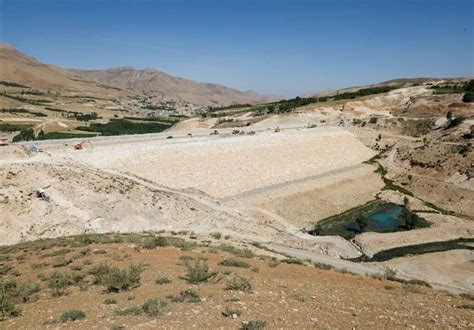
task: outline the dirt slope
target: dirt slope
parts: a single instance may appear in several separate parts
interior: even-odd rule
[[[132,92],[116,89],[84,78],[67,70],[51,65],[41,63],[35,59],[24,54],[7,44],[0,44],[0,80],[19,84],[34,88],[56,92],[74,92],[105,97],[110,97],[121,98],[131,96]]]
[[[434,291],[421,285],[407,284],[318,269],[307,263],[303,265],[285,263],[280,255],[257,249],[228,249],[221,245],[225,239],[202,242],[182,240],[187,234],[177,235],[162,234],[159,239],[161,247],[149,246],[151,236],[85,236],[49,242],[33,242],[0,250],[1,265],[9,270],[3,280],[14,280],[18,285],[37,284],[39,291],[30,290],[23,292],[20,298],[9,298],[21,312],[18,316],[0,322],[6,328],[64,328],[87,329],[121,328],[132,329],[181,329],[185,328],[214,329],[218,328],[237,329],[247,322],[258,320],[265,323],[267,329],[288,328],[365,328],[389,329],[440,328],[473,328],[474,322],[471,299]],[[106,284],[97,274],[98,266],[105,263],[123,269],[133,264],[142,264],[142,270],[137,283],[116,293],[108,291]],[[196,284],[190,283],[185,277],[198,259],[216,274],[209,279]],[[84,318],[76,321],[60,321],[60,315],[69,310],[81,310]],[[51,280],[54,271],[74,280],[64,285]],[[152,297],[162,302],[154,308],[139,307]],[[245,285],[229,285],[237,275],[249,280]],[[242,267],[232,267],[221,264],[226,259],[237,260]],[[184,290],[190,290],[183,300],[178,298]],[[103,273],[109,272],[102,266]]]

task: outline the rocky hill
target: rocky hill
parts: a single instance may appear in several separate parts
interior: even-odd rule
[[[72,72],[96,81],[123,89],[131,90],[137,93],[155,96],[189,102],[195,104],[213,106],[224,106],[234,104],[256,103],[268,101],[269,98],[258,94],[252,91],[242,91],[217,84],[196,82],[192,80],[176,77],[170,75],[155,69],[147,68],[141,70],[137,70],[131,67],[120,67],[103,70],[72,70]]]

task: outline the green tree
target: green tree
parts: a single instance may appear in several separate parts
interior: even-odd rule
[[[15,142],[26,141],[30,141],[35,139],[35,137],[33,129],[29,128],[25,129],[22,129],[19,134],[14,137],[12,141]]]
[[[358,216],[355,221],[358,226],[360,230],[360,232],[363,232],[368,226],[369,225],[368,218],[363,216]]]

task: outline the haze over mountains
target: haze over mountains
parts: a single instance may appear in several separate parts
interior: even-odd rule
[[[198,82],[182,78],[175,77],[154,69],[136,70],[130,67],[123,67],[104,70],[68,70],[52,65],[43,64],[35,59],[24,54],[7,44],[0,44],[0,64],[1,68],[0,75],[1,80],[13,82],[35,88],[57,91],[79,92],[121,97],[125,97],[137,94],[156,96],[165,99],[170,99],[188,102],[198,105],[213,106],[224,106],[234,104],[267,102],[270,98],[251,91],[242,91],[217,84]]]

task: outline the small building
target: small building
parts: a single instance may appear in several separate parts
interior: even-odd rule
[[[6,146],[10,143],[9,142],[8,138],[4,137],[0,137],[0,146]]]

